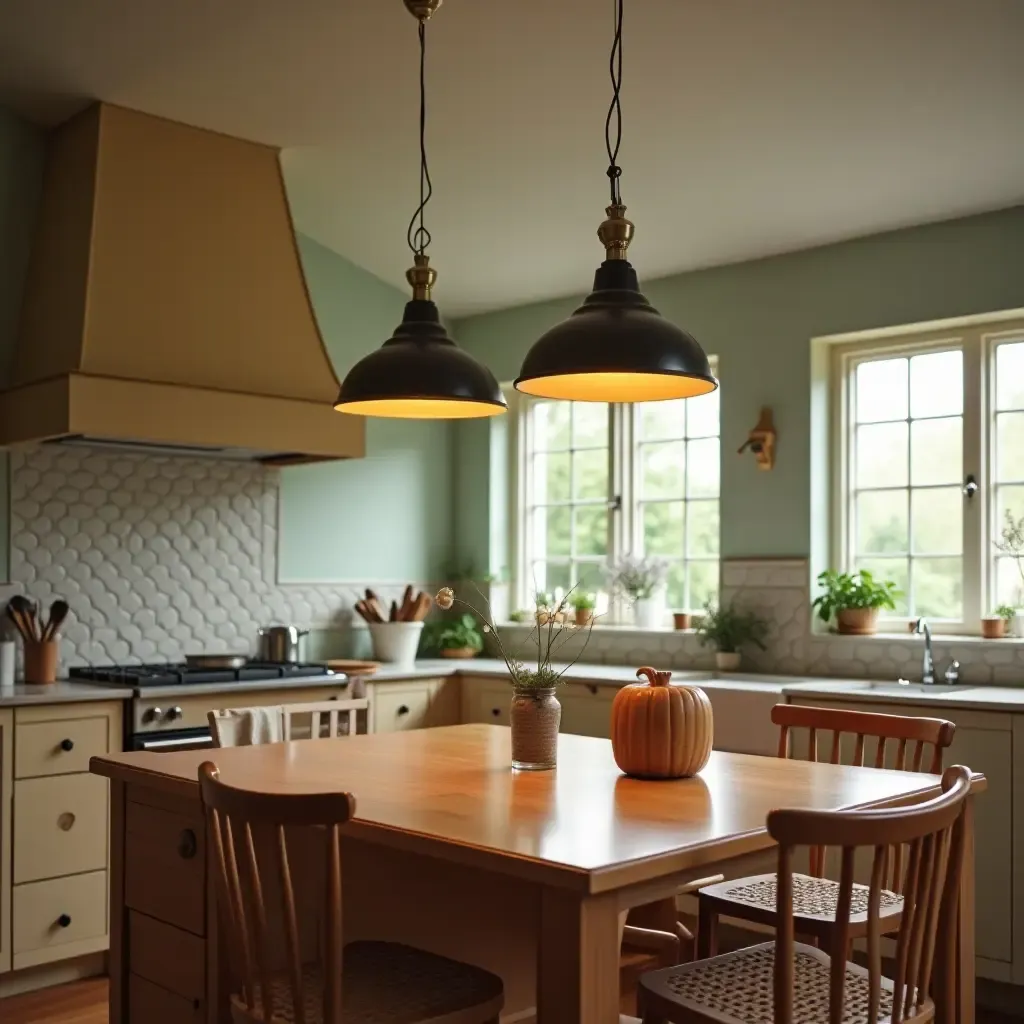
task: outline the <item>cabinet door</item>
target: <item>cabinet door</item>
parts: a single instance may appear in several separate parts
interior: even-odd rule
[[[375,686],[373,705],[374,731],[378,733],[409,730],[426,727],[429,722],[429,715],[434,683],[428,681],[424,683],[406,684],[380,684]]]
[[[462,680],[462,723],[482,723],[502,725],[508,725],[512,691],[511,684],[504,682],[497,683],[493,680],[479,677],[467,677]]]
[[[11,817],[13,774],[13,710],[0,708],[0,973],[11,970],[11,936],[12,932],[11,915],[11,860],[12,844]]]
[[[610,719],[612,702],[617,691],[618,687],[593,684],[572,683],[565,686],[558,696],[562,706],[561,732],[610,739]]]

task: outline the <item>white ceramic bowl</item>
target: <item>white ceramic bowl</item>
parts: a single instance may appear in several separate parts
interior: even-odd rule
[[[369,623],[369,629],[372,640],[375,660],[404,665],[411,665],[415,659],[424,623],[420,622],[409,622]]]

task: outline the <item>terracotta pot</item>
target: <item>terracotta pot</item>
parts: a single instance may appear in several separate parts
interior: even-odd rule
[[[740,668],[742,657],[741,653],[737,652],[724,652],[718,651],[715,655],[716,666],[719,671],[735,671]]]
[[[593,609],[584,609],[580,608],[575,610],[575,622],[577,626],[585,626],[589,625],[594,614]]]
[[[686,630],[691,629],[691,614],[687,612],[678,612],[673,614],[673,621],[675,630]]]
[[[850,608],[838,611],[836,616],[838,633],[848,635],[871,635],[877,631],[877,622],[879,615],[879,608]]]
[[[981,619],[981,630],[983,638],[993,639],[1005,638],[1007,623],[1002,617],[987,617]]]
[[[463,647],[459,648],[441,649],[440,654],[444,658],[466,659],[474,657],[478,652],[474,647]]]
[[[557,746],[561,712],[561,706],[555,695],[555,688],[514,688],[510,712],[512,767],[522,770],[547,770],[555,768],[557,757]]]
[[[59,650],[59,641],[55,640],[24,642],[24,682],[34,684],[49,684],[55,682],[57,669]]]

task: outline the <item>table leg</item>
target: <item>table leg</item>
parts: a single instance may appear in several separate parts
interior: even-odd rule
[[[110,901],[108,971],[110,980],[109,989],[109,1024],[125,1024],[128,1019],[127,992],[127,915],[124,886],[125,870],[125,813],[126,785],[122,782],[110,780],[110,850],[109,897]]]
[[[619,915],[616,895],[612,893],[593,896],[571,890],[542,889],[537,974],[537,1024],[618,1024],[619,1018]]]
[[[964,812],[964,857],[959,907],[956,963],[957,979],[957,1024],[974,1024],[975,1014],[975,884],[974,829],[974,796],[967,796]]]

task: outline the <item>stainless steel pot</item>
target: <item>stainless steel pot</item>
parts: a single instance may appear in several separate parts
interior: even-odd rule
[[[260,660],[277,663],[297,663],[301,661],[300,644],[301,638],[309,634],[309,630],[301,630],[294,626],[275,625],[258,629]]]

